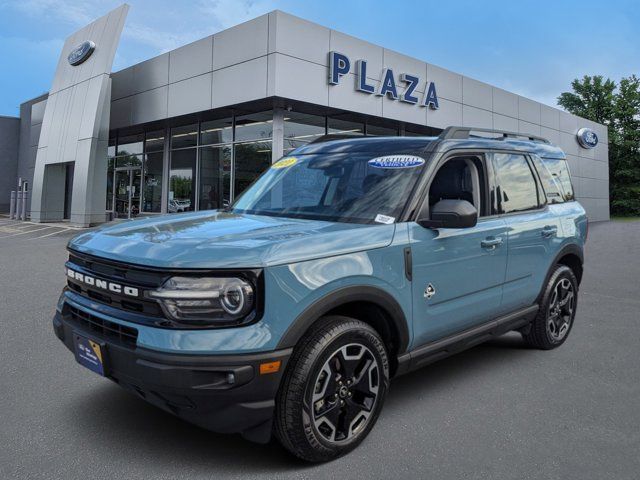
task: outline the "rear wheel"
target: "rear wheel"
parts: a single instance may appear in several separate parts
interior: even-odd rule
[[[318,325],[302,339],[291,360],[284,378],[276,403],[275,433],[285,448],[304,460],[315,462],[331,460],[350,451],[362,441],[373,427],[382,408],[388,387],[389,375],[388,359],[384,344],[375,330],[363,322],[346,317],[335,316],[322,319]]]
[[[564,343],[573,325],[577,306],[578,282],[572,270],[564,265],[557,265],[549,279],[540,303],[540,309],[529,330],[523,337],[526,343],[531,346],[542,349],[553,349]]]

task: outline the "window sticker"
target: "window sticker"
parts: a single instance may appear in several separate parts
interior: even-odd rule
[[[393,224],[395,221],[395,217],[393,217],[381,214],[377,214],[375,218],[375,222],[385,224]]]
[[[368,165],[373,168],[390,169],[415,168],[423,165],[426,161],[422,158],[417,156],[407,155],[389,155],[387,156],[377,157],[368,161]]]
[[[297,163],[297,158],[295,157],[287,157],[280,160],[270,167],[274,169],[279,169],[291,167]]]

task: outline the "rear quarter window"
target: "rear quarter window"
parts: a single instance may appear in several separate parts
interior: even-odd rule
[[[531,155],[534,165],[542,184],[547,201],[550,204],[565,203],[565,197],[559,180],[554,177],[550,170],[541,158],[536,155]]]
[[[575,199],[574,190],[571,180],[568,164],[565,159],[558,159],[542,158],[543,163],[549,171],[555,182],[559,185],[564,201],[571,201]]]

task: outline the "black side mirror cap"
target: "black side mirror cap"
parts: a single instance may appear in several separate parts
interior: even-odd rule
[[[430,214],[430,218],[419,218],[417,223],[426,228],[468,228],[477,225],[478,212],[474,206],[469,202],[465,200],[445,199],[437,202],[431,209]]]

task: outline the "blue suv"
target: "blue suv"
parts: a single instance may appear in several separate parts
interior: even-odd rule
[[[380,413],[392,378],[514,329],[520,332],[526,345],[552,350],[566,341],[575,317],[588,223],[584,209],[575,200],[564,153],[543,138],[506,132],[450,127],[437,137],[355,138],[326,139],[301,147],[277,162],[225,210],[185,213],[112,224],[77,236],[68,244],[67,284],[59,300],[53,324],[55,332],[82,365],[110,379],[149,402],[188,421],[218,432],[238,432],[252,441],[267,442],[274,434],[290,452],[308,461],[328,461],[353,449],[368,435]]]

